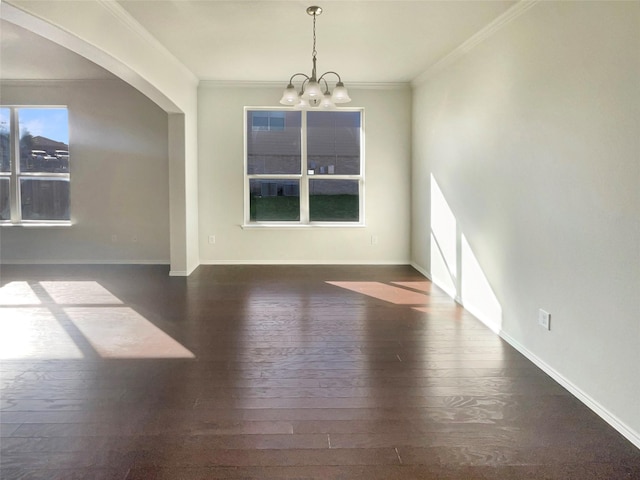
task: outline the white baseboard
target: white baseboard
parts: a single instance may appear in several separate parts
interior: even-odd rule
[[[410,265],[420,273],[424,276],[430,281],[432,281],[432,278],[428,271],[419,265],[414,262],[411,262]]]
[[[512,337],[504,331],[500,331],[498,335],[561,385],[615,429],[638,448],[640,448],[640,433],[633,430],[590,396],[553,368],[542,360]]]
[[[395,261],[357,261],[313,260],[201,260],[200,264],[203,265],[408,265],[410,262],[401,260]]]
[[[0,265],[169,265],[169,260],[117,260],[94,259],[74,260],[66,259],[62,260],[38,259],[28,259],[8,260],[0,259]]]
[[[192,267],[188,270],[170,270],[169,275],[169,276],[174,277],[187,277],[191,275],[200,265],[201,264],[196,264],[196,265]]]

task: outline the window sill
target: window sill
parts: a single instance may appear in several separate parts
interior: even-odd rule
[[[307,229],[330,228],[363,228],[367,226],[362,223],[350,223],[330,222],[303,224],[294,223],[266,222],[255,222],[257,223],[243,224],[239,225],[243,229]]]
[[[16,223],[4,222],[0,222],[0,227],[7,227],[30,228],[67,228],[73,225],[71,222],[24,222]]]

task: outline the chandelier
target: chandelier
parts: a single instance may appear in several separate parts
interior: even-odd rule
[[[336,104],[349,103],[351,100],[339,74],[333,71],[328,71],[317,77],[316,70],[317,51],[316,50],[316,17],[322,13],[322,8],[318,6],[311,6],[306,9],[307,14],[313,16],[313,32],[312,69],[311,76],[301,73],[297,73],[292,75],[280,101],[281,104],[292,106],[299,109],[305,109],[311,107],[318,107],[326,109],[333,109]],[[329,85],[325,77],[329,75],[334,75],[338,78],[332,93],[329,89]],[[296,77],[304,77],[299,92],[294,86],[293,82]]]

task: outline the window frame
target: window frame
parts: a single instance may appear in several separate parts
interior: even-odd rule
[[[39,220],[23,219],[22,213],[21,180],[30,179],[61,181],[69,182],[69,205],[71,205],[70,170],[66,172],[20,172],[20,134],[18,109],[66,109],[68,119],[69,108],[65,105],[7,105],[1,104],[0,108],[9,110],[9,126],[10,172],[0,172],[0,179],[9,179],[9,197],[10,219],[0,219],[0,227],[7,226],[71,226],[71,212],[69,220],[45,219]]]
[[[300,130],[301,140],[301,172],[297,174],[248,174],[248,137],[250,133],[248,125],[248,115],[250,111],[291,111],[291,107],[254,107],[244,106],[243,142],[244,154],[243,171],[244,183],[243,202],[244,208],[242,228],[299,228],[322,227],[338,227],[349,228],[366,226],[365,207],[365,111],[363,107],[350,107],[331,110],[319,110],[311,109],[301,110],[301,126]],[[360,116],[360,168],[359,174],[321,174],[317,173],[309,174],[307,144],[307,112],[358,112]],[[358,182],[359,221],[311,221],[309,206],[309,187],[311,179],[324,180],[350,180]],[[250,181],[255,180],[295,180],[299,181],[300,209],[300,219],[288,221],[284,220],[272,220],[252,221],[250,217]]]

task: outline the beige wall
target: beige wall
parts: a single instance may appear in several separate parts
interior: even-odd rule
[[[282,88],[216,86],[205,82],[199,88],[199,164],[200,258],[203,263],[409,263],[409,226],[410,130],[410,89],[403,87],[383,89],[349,89],[353,102],[348,106],[365,107],[365,205],[366,227],[243,228],[243,127],[245,106],[277,106],[282,92]],[[208,235],[215,235],[216,243],[212,245],[207,242]],[[377,236],[378,244],[371,245],[371,235]]]
[[[0,261],[6,263],[169,263],[169,187],[167,141],[167,114],[133,87],[115,80],[77,81],[10,82],[2,84],[2,103],[6,105],[67,105],[69,109],[71,194],[71,227],[0,227]],[[114,234],[118,240],[111,241]]]
[[[480,44],[450,67],[415,88],[413,104],[413,213],[412,256],[417,265],[432,272],[439,255],[430,246],[430,176],[437,182],[457,224],[457,257],[464,234],[501,308],[502,335],[572,389],[583,400],[640,445],[640,299],[640,2],[540,2]],[[551,312],[551,331],[546,331],[536,323],[539,307]],[[465,277],[465,265],[454,272]],[[458,295],[464,300],[457,277]]]

